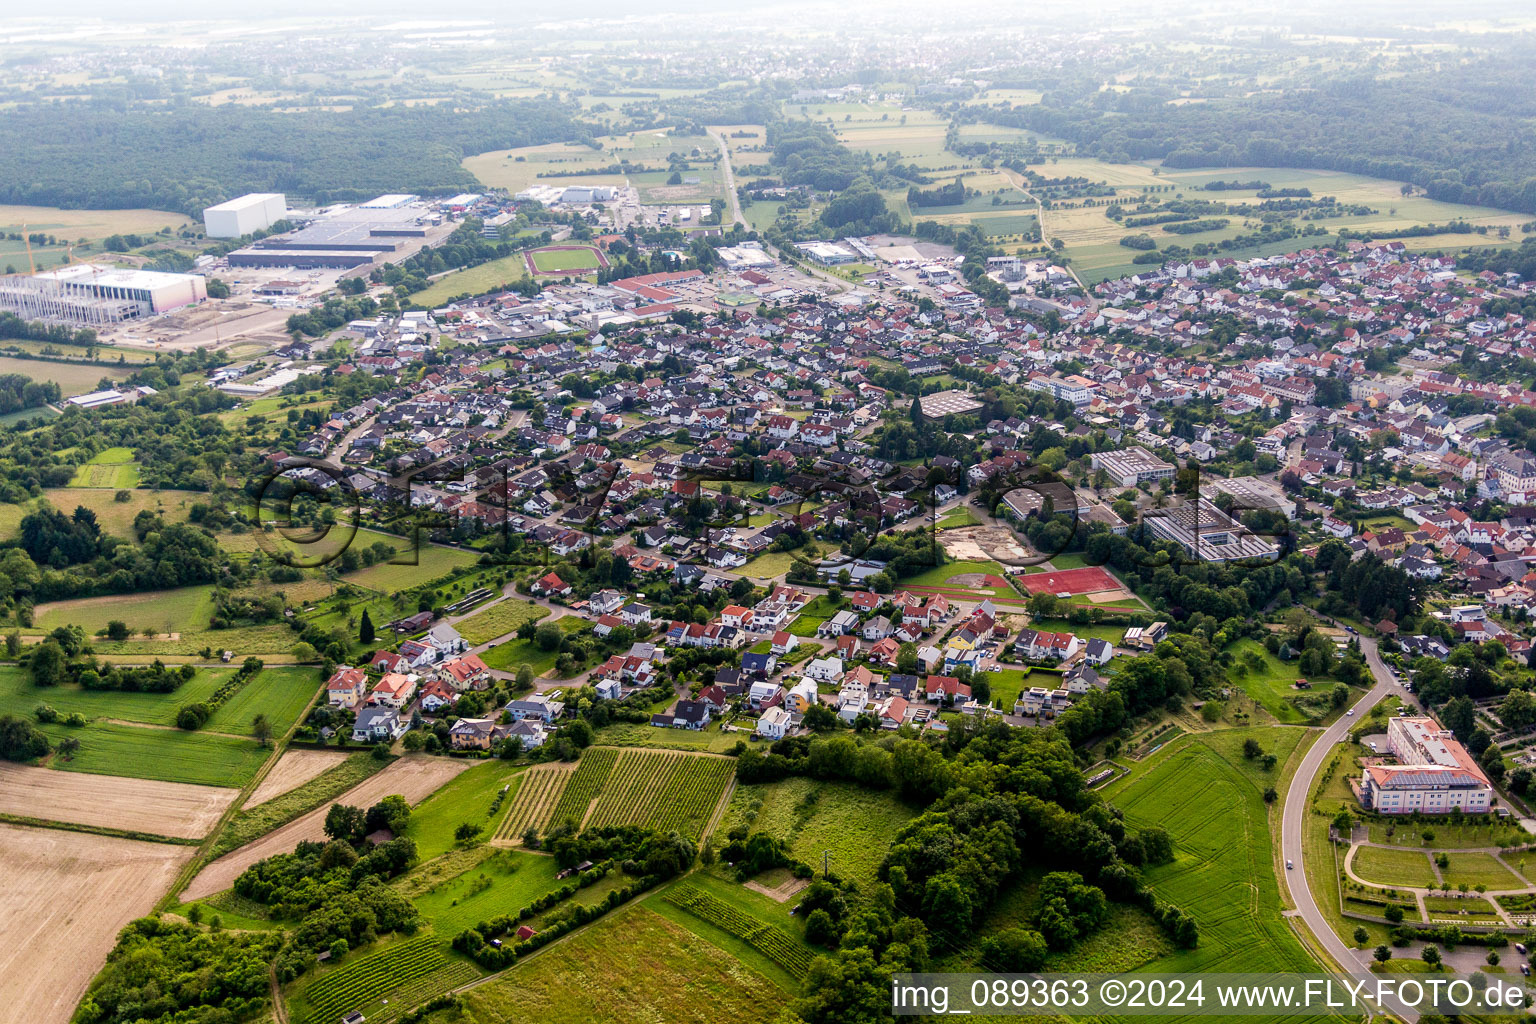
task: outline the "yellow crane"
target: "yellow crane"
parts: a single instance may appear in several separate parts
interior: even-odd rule
[[[35,262],[31,248],[29,234],[28,236],[27,225],[22,224],[22,232],[26,246],[26,249],[29,261],[29,273],[35,276],[36,272]]]

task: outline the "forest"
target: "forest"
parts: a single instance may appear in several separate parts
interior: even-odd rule
[[[284,113],[235,105],[212,107],[186,103],[157,108],[101,102],[40,103],[15,107],[0,123],[0,203],[103,209],[147,207],[200,215],[203,208],[247,192],[279,191],[319,203],[361,200],[383,192],[444,193],[475,188],[477,180],[459,165],[464,155],[569,139],[589,133],[571,119],[575,108],[548,100],[503,100],[472,110],[447,110],[432,106],[369,108],[339,112]]]

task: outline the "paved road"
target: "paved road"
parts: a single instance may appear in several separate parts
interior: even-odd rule
[[[733,223],[740,223],[746,227],[746,221],[742,214],[740,199],[736,188],[729,147],[725,138],[718,130],[709,127],[708,133],[719,145],[721,156],[722,179]]]
[[[1340,939],[1323,914],[1311,889],[1303,861],[1303,833],[1309,810],[1309,798],[1319,772],[1358,718],[1346,715],[1339,718],[1319,734],[1306,754],[1287,791],[1281,830],[1282,857],[1295,867],[1282,872],[1299,917],[1331,959],[1348,974],[1368,974],[1371,958],[1369,951],[1357,950]],[[1376,640],[1361,637],[1359,643],[1376,683],[1354,707],[1357,714],[1367,710],[1387,695],[1394,694],[1406,702],[1412,702],[1402,688],[1393,683],[1387,667],[1380,657]],[[1385,1007],[1410,1024],[1418,1020],[1419,1014],[1410,1008],[1390,1003]]]

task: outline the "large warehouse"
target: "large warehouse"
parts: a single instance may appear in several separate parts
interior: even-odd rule
[[[205,278],[200,275],[179,274],[109,268],[86,264],[78,264],[31,276],[15,275],[0,277],[0,308],[25,318],[89,325],[109,324],[159,314],[207,300]]]
[[[299,230],[266,238],[227,254],[230,267],[352,268],[366,265],[396,252],[406,240],[426,238],[431,226],[430,214],[418,206],[398,205],[398,200],[411,200],[415,197],[390,195],[317,219]]]
[[[247,195],[204,209],[205,234],[213,238],[237,238],[268,227],[287,216],[286,195],[274,193],[256,193]]]

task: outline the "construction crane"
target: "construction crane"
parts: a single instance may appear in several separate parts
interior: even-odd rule
[[[36,272],[35,262],[30,243],[30,238],[27,229],[27,225],[22,224],[22,232],[26,247],[29,263],[29,273],[35,276]]]

